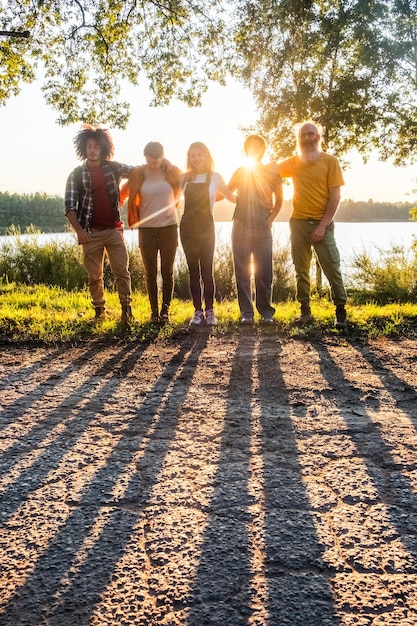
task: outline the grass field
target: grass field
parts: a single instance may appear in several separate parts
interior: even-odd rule
[[[132,306],[135,319],[128,327],[120,323],[120,307],[116,293],[108,292],[106,307],[108,314],[106,319],[98,324],[94,322],[94,312],[88,292],[84,290],[73,292],[45,286],[24,286],[12,284],[0,284],[0,340],[7,342],[41,341],[46,342],[76,342],[81,340],[99,338],[123,338],[137,341],[150,340],[159,336],[168,337],[187,328],[194,309],[190,301],[174,299],[171,307],[169,324],[162,326],[150,323],[150,309],[146,295],[134,291]],[[361,305],[347,305],[349,327],[347,336],[368,338],[389,337],[417,337],[417,304],[408,303],[380,305],[371,302]],[[322,333],[340,335],[334,328],[334,306],[328,299],[315,297],[312,301],[312,311],[316,322],[305,328],[299,328],[294,324],[299,312],[299,306],[293,300],[276,304],[275,323],[273,327],[254,326],[263,332],[274,333],[291,337],[320,337]],[[236,300],[225,300],[214,307],[219,324],[209,332],[222,333],[238,332],[239,328],[239,310]]]

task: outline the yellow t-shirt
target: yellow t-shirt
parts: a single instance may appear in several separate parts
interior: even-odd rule
[[[329,197],[329,188],[344,186],[343,175],[337,158],[322,151],[318,160],[310,163],[303,163],[298,156],[293,157],[278,164],[278,170],[282,178],[292,178],[294,188],[292,217],[299,219],[321,219],[326,209]]]

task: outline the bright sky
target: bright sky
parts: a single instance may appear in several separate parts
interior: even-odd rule
[[[143,148],[148,141],[159,141],[164,145],[166,157],[180,168],[184,168],[187,149],[192,141],[203,141],[209,148],[215,161],[215,168],[227,182],[232,173],[243,161],[242,147],[245,135],[241,128],[255,122],[257,116],[250,93],[232,81],[227,87],[212,85],[203,100],[203,106],[197,109],[190,109],[177,101],[165,108],[152,108],[148,106],[150,95],[139,88],[129,88],[129,95],[124,94],[124,98],[130,99],[132,115],[126,131],[111,130],[116,150],[115,159],[133,165],[143,163]],[[0,177],[0,191],[14,193],[42,192],[63,195],[66,179],[69,173],[78,163],[75,157],[72,140],[80,126],[60,127],[55,122],[55,112],[47,106],[42,97],[39,82],[23,88],[19,96],[8,101],[0,110],[0,122],[3,156]],[[378,163],[376,157],[364,165],[359,157],[353,157],[351,168],[344,171],[346,184],[343,191],[343,197],[356,200],[395,201],[413,202],[417,195],[411,191],[417,188],[417,166],[405,168],[395,168],[390,164]]]

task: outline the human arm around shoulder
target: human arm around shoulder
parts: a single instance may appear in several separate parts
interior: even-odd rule
[[[181,195],[181,170],[177,167],[171,164],[170,163],[170,167],[166,171],[166,181],[170,184],[174,191],[175,197],[177,204]]]
[[[120,199],[121,205],[128,197],[127,216],[128,226],[132,229],[139,225],[140,219],[139,211],[140,201],[140,191],[144,178],[144,165],[136,167],[132,170],[126,183],[122,187],[120,191]]]
[[[112,161],[113,168],[111,169],[115,168],[117,173],[117,177],[120,179],[128,179],[131,173],[135,168],[134,166],[129,165],[115,161]]]
[[[130,194],[130,187],[129,178],[121,187],[119,192],[119,196],[120,206],[123,206],[124,203],[128,198]]]
[[[279,175],[283,178],[289,178],[293,176],[295,172],[296,167],[299,162],[299,157],[291,157],[283,161],[277,163],[277,168]]]
[[[311,242],[316,243],[320,241],[324,238],[325,234],[326,228],[332,221],[338,209],[340,203],[341,195],[341,187],[330,187],[329,190],[329,196],[325,211],[317,227],[314,231],[311,237]]]

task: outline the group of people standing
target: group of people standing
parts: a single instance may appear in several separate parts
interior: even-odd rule
[[[103,279],[103,260],[106,252],[115,278],[122,311],[121,322],[132,321],[129,263],[119,205],[128,197],[128,220],[130,228],[138,227],[140,249],[144,267],[152,321],[162,323],[169,322],[169,310],[174,288],[173,271],[178,242],[178,204],[182,200],[182,214],[179,225],[179,232],[189,271],[189,284],[195,312],[190,322],[192,326],[215,325],[213,264],[215,245],[215,233],[213,213],[215,201],[225,198],[235,204],[232,233],[232,249],[241,324],[253,324],[255,306],[264,324],[272,324],[275,310],[271,303],[273,276],[272,249],[272,224],[282,206],[282,178],[292,178],[294,187],[293,212],[290,219],[291,247],[297,282],[297,298],[301,306],[299,324],[304,325],[312,321],[310,305],[310,266],[313,247],[329,281],[336,310],[336,328],[346,328],[346,295],[340,271],[340,260],[334,237],[333,219],[340,202],[340,188],[344,183],[338,159],[321,150],[321,128],[309,121],[300,125],[297,131],[298,155],[279,163],[262,164],[266,148],[264,138],[251,134],[244,143],[244,150],[251,164],[237,169],[228,183],[214,169],[213,159],[207,146],[200,142],[193,142],[187,152],[186,172],[182,171],[165,159],[163,147],[159,142],[149,142],[144,149],[145,164],[135,167],[113,161],[114,147],[109,131],[85,125],[74,139],[77,157],[84,163],[72,171],[67,180],[65,196],[65,213],[83,248],[83,257],[96,319],[105,318],[105,301]],[[162,301],[159,307],[157,275],[159,254],[162,282]],[[254,268],[255,298],[253,303],[251,287],[252,263]],[[127,180],[120,190],[121,179]]]

